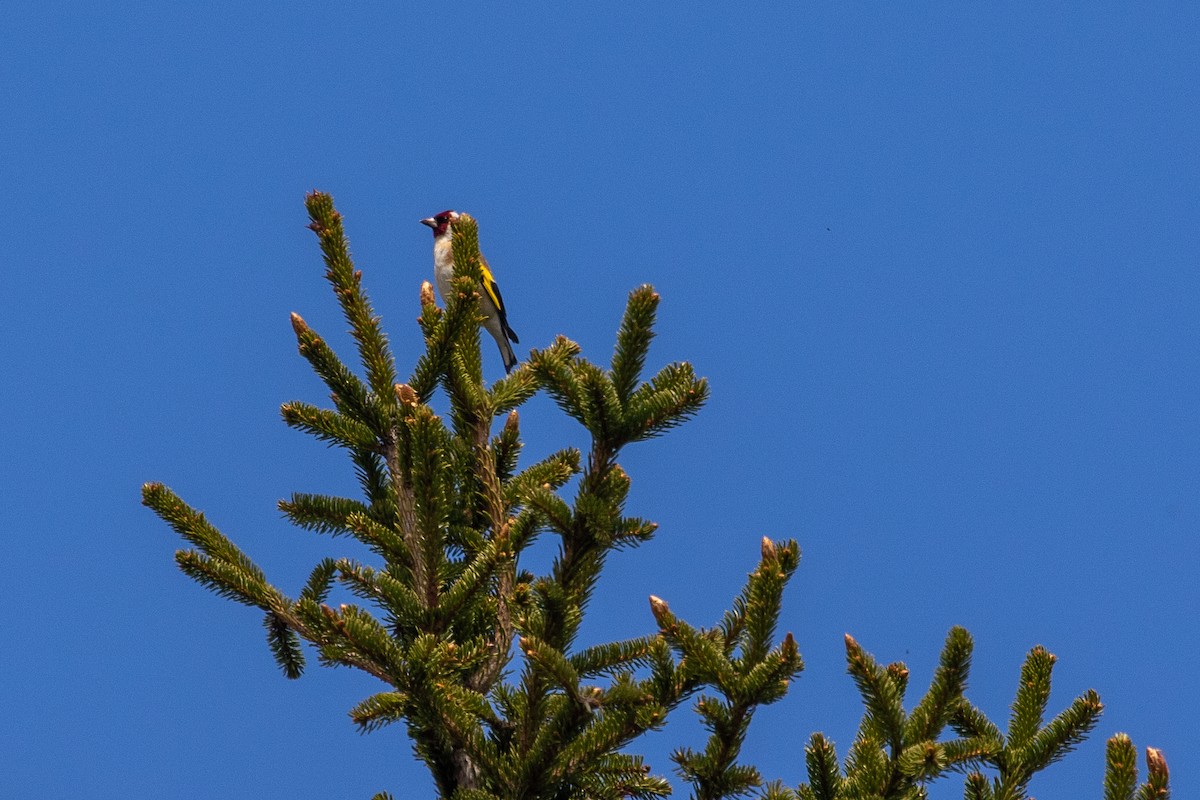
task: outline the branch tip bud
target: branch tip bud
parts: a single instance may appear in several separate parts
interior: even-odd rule
[[[1151,776],[1161,776],[1164,778],[1169,778],[1169,770],[1164,756],[1160,748],[1146,747],[1146,759],[1148,771]]]
[[[403,405],[410,407],[414,407],[418,405],[418,397],[415,391],[407,384],[401,383],[397,383],[394,387],[395,394],[399,402]]]
[[[669,626],[673,622],[673,617],[667,603],[657,596],[651,595],[649,599],[652,613],[660,626],[665,627]]]
[[[777,558],[777,550],[776,546],[768,537],[764,536],[761,542],[761,552],[763,560],[773,560]]]
[[[433,305],[435,304],[434,292],[432,284],[428,281],[423,281],[421,285],[419,295],[420,303],[422,307]]]

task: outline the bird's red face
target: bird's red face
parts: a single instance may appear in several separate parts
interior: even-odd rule
[[[458,217],[458,212],[451,210],[446,210],[432,217],[420,220],[421,224],[426,225],[433,229],[434,236],[438,237],[446,234],[451,223]]]

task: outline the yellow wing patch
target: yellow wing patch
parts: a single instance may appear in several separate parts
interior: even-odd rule
[[[483,288],[486,295],[493,305],[499,312],[502,319],[506,316],[503,301],[500,294],[498,286],[486,262],[481,261],[480,266]]]

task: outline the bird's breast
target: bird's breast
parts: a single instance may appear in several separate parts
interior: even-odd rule
[[[434,240],[434,257],[435,279],[439,293],[442,298],[443,302],[447,302],[454,265],[450,237],[443,238]]]

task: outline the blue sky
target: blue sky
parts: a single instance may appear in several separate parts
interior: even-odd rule
[[[949,626],[965,624],[978,643],[970,695],[1001,722],[1026,650],[1040,642],[1059,656],[1052,709],[1095,687],[1108,707],[1092,740],[1033,784],[1037,797],[1100,797],[1104,738],[1119,730],[1166,751],[1180,798],[1200,792],[1194,660],[1200,649],[1198,580],[1200,155],[1200,11],[1185,4],[1006,4],[743,3],[583,10],[542,2],[499,11],[474,1],[399,11],[387,4],[95,3],[13,3],[0,30],[0,182],[7,194],[0,365],[6,378],[0,514],[8,576],[0,674],[1,797],[178,798],[431,796],[400,727],[360,737],[344,712],[377,687],[369,677],[314,667],[297,683],[279,677],[254,612],[209,595],[174,570],[174,535],[138,503],[141,482],[162,480],[200,508],[291,592],[319,557],[346,553],[344,544],[288,528],[273,505],[292,491],[351,492],[353,475],[339,455],[281,425],[278,404],[325,395],[296,352],[287,314],[294,310],[351,356],[301,204],[308,189],[331,191],[345,216],[356,259],[405,371],[419,353],[417,286],[431,275],[429,231],[416,220],[449,206],[474,214],[525,352],[563,332],[605,360],[629,288],[650,281],[664,297],[652,364],[687,358],[712,382],[713,400],[692,424],[624,454],[634,485],[629,510],[662,524],[654,543],[612,559],[585,628],[592,641],[652,631],[646,596],[654,592],[695,624],[713,623],[755,563],[760,536],[797,537],[805,554],[784,611],[808,665],[786,700],[761,712],[746,753],[768,776],[799,782],[802,741],[819,729],[847,747],[861,710],[843,661],[845,631],[882,660],[905,660],[922,688]],[[579,429],[540,397],[522,415],[530,456],[581,441]],[[700,741],[684,710],[643,748],[661,774],[670,748]],[[935,798],[961,797],[960,782],[937,785]]]

